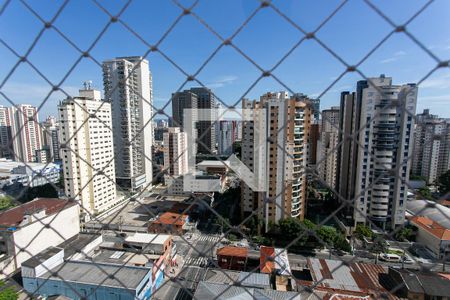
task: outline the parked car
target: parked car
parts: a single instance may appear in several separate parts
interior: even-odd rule
[[[413,264],[414,262],[414,261],[410,256],[406,255],[402,257],[402,259],[403,263],[408,264]]]
[[[387,262],[401,262],[401,258],[400,256],[396,254],[395,254],[384,253],[380,254],[380,259]]]

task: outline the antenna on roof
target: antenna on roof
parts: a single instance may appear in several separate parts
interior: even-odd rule
[[[89,81],[84,81],[83,85],[85,90],[91,90],[92,88],[92,80],[87,80]]]

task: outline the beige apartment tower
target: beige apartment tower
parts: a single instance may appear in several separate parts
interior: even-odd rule
[[[244,183],[241,194],[241,211],[247,216],[257,209],[259,218],[265,220],[266,225],[270,223],[275,223],[287,217],[304,218],[306,194],[306,173],[307,151],[311,120],[311,103],[305,98],[292,97],[286,92],[279,92],[275,93],[268,93],[261,96],[259,101],[243,100],[243,109],[253,109],[255,121],[243,121],[242,151],[242,162],[253,172],[257,162],[264,165],[266,172],[266,192],[254,192]],[[259,161],[263,156],[256,154],[254,149],[259,149],[258,145],[254,145],[256,117],[264,121],[267,134],[267,144],[265,148],[267,161]]]
[[[77,199],[82,206],[81,213],[85,220],[116,205],[118,201],[116,196],[115,173],[113,139],[111,129],[111,103],[101,100],[100,91],[89,89],[79,90],[79,96],[63,100],[59,105],[59,118],[61,157],[63,164],[65,191],[67,196]]]

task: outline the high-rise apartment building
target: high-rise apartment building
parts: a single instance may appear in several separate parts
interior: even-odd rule
[[[172,117],[170,121],[169,127],[180,127],[182,130],[184,127],[184,109],[194,109],[194,110],[198,108],[198,95],[189,90],[183,90],[185,91],[177,92],[172,94]],[[194,115],[193,119],[196,119]]]
[[[77,199],[82,207],[81,213],[87,221],[91,214],[96,214],[112,207],[118,202],[116,195],[113,136],[110,129],[112,124],[111,113],[111,103],[101,100],[100,91],[88,88],[79,91],[79,96],[64,100],[58,105],[59,115],[59,123],[61,143],[61,158],[63,163],[65,190],[67,196]]]
[[[60,160],[60,156],[59,149],[60,151],[59,142],[59,125],[55,117],[50,116],[41,124],[42,128],[42,135],[43,149],[46,153],[48,162],[58,160]]]
[[[315,122],[313,123],[318,123],[320,119],[320,99],[316,98],[317,99],[309,99],[310,103],[311,102],[313,114],[314,120]]]
[[[13,157],[14,160],[25,162],[37,162],[37,156],[42,148],[41,131],[38,115],[37,108],[31,105],[23,104],[22,104],[8,108],[10,118],[11,130]]]
[[[377,227],[388,230],[404,224],[407,194],[407,183],[409,179],[410,165],[409,156],[412,152],[414,122],[412,116],[405,111],[415,114],[417,95],[417,88],[416,84],[392,85],[392,78],[382,76],[358,82],[356,93],[343,92],[341,96],[339,143],[343,142],[338,152],[339,172],[336,177],[336,188],[342,198],[352,203],[345,209],[350,226],[362,223],[370,225],[367,220],[370,219]]]
[[[228,120],[220,120],[217,127],[219,128],[218,137],[219,141],[218,142],[218,149],[219,155],[229,156],[229,155],[233,154],[233,146],[236,139],[237,123],[236,121]]]
[[[188,164],[187,141],[187,134],[181,131],[179,127],[169,127],[167,132],[164,133],[164,168],[167,174],[174,177],[182,176],[188,172]]]
[[[431,184],[435,182],[438,177],[445,172],[450,169],[450,120],[439,118],[437,116],[429,114],[429,110],[425,110],[423,114],[418,114],[416,120],[416,124],[414,132],[414,149],[412,159],[412,169],[411,173],[415,175],[424,177],[427,182]]]
[[[111,102],[112,110],[115,161],[116,181],[123,189],[133,192],[151,188],[152,178],[152,146],[153,134],[151,118],[152,114],[152,77],[149,68],[149,62],[141,57],[120,57],[103,62],[103,74],[105,99]]]
[[[339,136],[339,107],[331,107],[331,109],[322,110],[322,116],[320,138],[318,144],[317,157],[318,155],[317,164],[320,179],[326,183],[330,187],[334,189],[336,182],[338,140]]]
[[[199,141],[197,148],[197,153],[208,154],[215,153],[216,141],[215,142],[216,132],[215,128],[216,114],[215,112],[216,108],[216,100],[215,96],[210,89],[202,87],[189,89],[198,96],[198,109],[205,109],[207,113],[203,112],[201,113],[202,119],[198,121],[197,126],[197,132]]]
[[[192,109],[191,114],[192,119],[196,124],[196,132],[193,134],[200,140],[197,144],[197,152],[203,154],[210,154],[216,152],[216,127],[215,122],[217,117],[216,112],[216,98],[210,89],[201,87],[199,87],[172,94],[172,122],[171,126],[176,127],[180,127],[184,131],[184,109]],[[198,116],[201,116],[202,120],[198,121]]]
[[[14,159],[14,153],[12,141],[12,134],[11,130],[12,126],[12,122],[13,122],[10,109],[6,107],[0,105],[0,158]]]
[[[254,192],[247,185],[243,184],[241,194],[241,211],[247,215],[258,209],[260,218],[266,221],[266,225],[270,222],[275,223],[287,217],[295,217],[303,220],[305,211],[306,187],[306,174],[305,169],[307,158],[307,152],[312,109],[310,103],[306,98],[290,97],[287,92],[279,92],[275,93],[267,93],[260,97],[260,101],[243,100],[243,109],[253,109],[253,121],[243,120],[242,161],[251,171],[255,171],[257,161],[263,165],[267,172],[265,180],[267,188],[265,192]],[[255,124],[262,120],[265,124],[267,139],[267,144],[265,148],[267,160],[262,162],[256,151],[261,149],[260,145],[255,144],[256,130],[261,127]]]

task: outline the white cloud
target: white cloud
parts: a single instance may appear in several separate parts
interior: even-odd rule
[[[405,51],[399,50],[393,54],[393,57],[391,57],[381,60],[380,63],[384,63],[382,64],[393,62],[398,60],[400,56],[405,56],[407,53]]]
[[[51,91],[52,89],[51,85],[39,84],[31,84],[19,82],[9,82],[0,90],[12,101],[18,104],[21,103],[30,103],[36,105],[43,101]],[[79,87],[67,86],[63,86],[60,88],[70,95],[78,95]],[[61,100],[66,97],[62,91],[56,91],[58,92],[53,92],[50,98],[53,98],[61,96]]]
[[[424,96],[418,97],[419,102],[420,101],[423,101],[430,102],[434,104],[448,104],[450,101],[450,94],[444,94],[446,95],[432,96]]]
[[[42,84],[31,84],[20,82],[7,82],[1,90],[14,104],[30,104],[39,107],[46,98],[52,89],[50,85],[44,83]],[[39,112],[41,120],[50,115],[55,115],[57,111],[57,106],[59,101],[65,99],[66,95],[61,91],[57,91],[52,93],[41,108]],[[60,88],[70,95],[74,96],[78,95],[79,87],[69,86],[63,86]],[[11,103],[2,96],[0,96],[0,105],[11,106]]]
[[[436,77],[427,79],[420,84],[418,88],[427,89],[449,89],[450,87],[450,73],[449,73]]]
[[[225,86],[231,84],[238,79],[238,77],[233,75],[226,75],[228,76],[223,76],[218,78],[212,82],[211,82],[205,85],[209,88],[220,88]]]
[[[387,63],[393,62],[399,60],[395,57],[390,57],[392,58],[388,58],[380,61],[380,63],[384,64]]]

